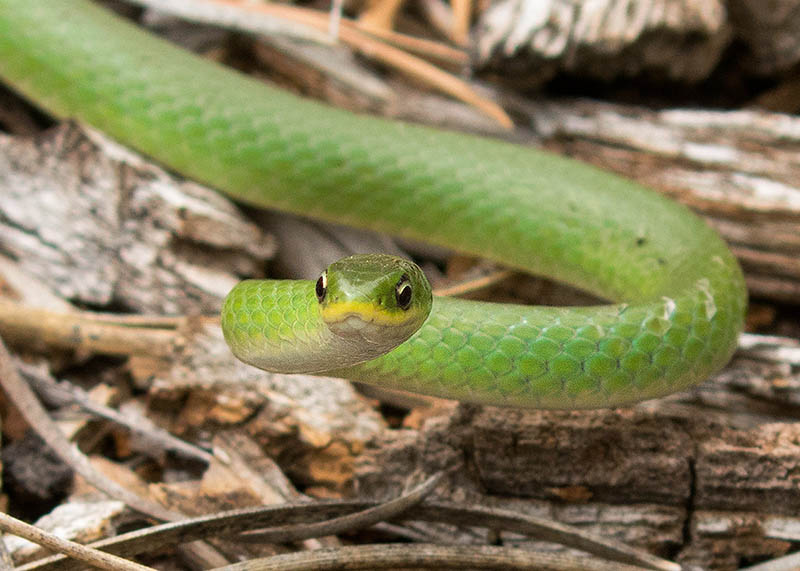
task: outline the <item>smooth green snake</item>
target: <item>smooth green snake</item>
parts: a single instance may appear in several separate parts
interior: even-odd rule
[[[245,282],[233,290],[223,309],[223,328],[233,352],[268,369],[321,371],[369,383],[474,402],[549,408],[579,408],[617,406],[678,391],[706,378],[729,360],[743,324],[747,296],[739,264],[717,234],[685,208],[627,180],[580,163],[523,146],[349,113],[299,98],[191,54],[158,39],[85,0],[0,0],[0,77],[55,116],[78,118],[185,175],[215,187],[240,201],[428,241],[570,283],[616,303],[593,307],[567,308],[496,304],[434,297],[428,318],[416,333],[383,356],[352,366],[345,357],[352,354],[356,363],[372,356],[354,344],[355,337],[380,346],[350,322],[347,342],[333,341],[320,320],[323,310],[316,282]],[[346,298],[350,307],[363,307],[382,324],[403,325],[404,265],[387,279],[364,279],[388,262],[384,257],[357,259],[355,271],[346,261],[328,271],[326,281],[361,286],[377,282],[376,298]],[[413,278],[410,312],[423,322],[426,289]],[[330,283],[324,294],[330,303],[347,293]]]

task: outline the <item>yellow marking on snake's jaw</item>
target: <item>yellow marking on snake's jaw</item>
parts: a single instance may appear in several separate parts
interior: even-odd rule
[[[335,323],[342,322],[350,316],[355,316],[367,323],[372,323],[378,325],[394,326],[406,324],[412,316],[409,312],[400,310],[396,311],[389,310],[372,302],[364,301],[347,300],[322,305],[321,310],[323,320],[328,323]]]

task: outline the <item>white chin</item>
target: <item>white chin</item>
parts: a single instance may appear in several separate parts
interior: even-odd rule
[[[378,340],[385,339],[386,328],[378,325],[372,322],[365,321],[356,315],[348,315],[343,319],[334,323],[329,324],[330,330],[336,335],[345,338],[360,338],[367,342],[374,343],[383,342]]]

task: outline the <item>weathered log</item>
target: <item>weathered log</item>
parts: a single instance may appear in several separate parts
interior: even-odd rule
[[[483,15],[476,31],[477,66],[499,71],[510,80],[540,85],[559,73],[606,80],[649,74],[663,79],[692,82],[704,79],[717,64],[731,37],[731,28],[723,2],[719,0],[605,0],[586,2],[577,0],[503,0],[492,5]]]
[[[738,42],[737,60],[731,62],[731,68],[740,67],[739,72],[773,77],[792,68],[800,59],[800,13],[798,0],[780,0],[768,2],[761,0],[597,0],[590,2],[578,0],[502,0],[491,5],[483,14],[475,32],[476,66],[501,72],[507,81],[531,85],[543,84],[558,75],[607,80],[629,77],[691,83],[707,79],[721,62],[726,50],[734,41]]]
[[[64,297],[80,303],[102,306],[116,305],[140,311],[173,313],[186,312],[216,312],[220,301],[241,275],[259,274],[261,263],[274,251],[274,243],[219,194],[197,184],[182,181],[93,132],[90,137],[84,129],[74,124],[65,124],[34,138],[17,138],[0,135],[0,249],[18,260],[21,267]]]
[[[681,109],[654,111],[639,107],[609,104],[593,101],[574,101],[563,103],[520,103],[544,141],[545,146],[634,178],[671,196],[702,214],[729,242],[745,269],[752,296],[796,303],[800,298],[800,190],[797,183],[800,178],[800,119],[786,114],[751,111],[712,111]]]
[[[784,554],[798,537],[800,502],[800,424],[780,421],[798,416],[796,403],[778,404],[780,397],[773,401],[772,417],[736,408],[725,410],[702,404],[705,391],[727,392],[735,404],[743,388],[731,380],[741,376],[766,374],[780,385],[789,366],[788,382],[799,382],[798,363],[757,361],[739,357],[718,377],[693,391],[626,409],[595,411],[532,411],[462,406],[431,418],[419,430],[387,431],[371,444],[355,469],[359,492],[366,495],[394,493],[410,478],[452,466],[462,466],[449,489],[439,492],[441,499],[522,511],[571,524],[650,550],[659,555],[709,569],[736,569],[739,565]],[[786,340],[772,348],[796,349],[796,343]],[[763,391],[749,396],[754,402],[765,398]],[[464,538],[461,531],[451,530],[452,538]],[[503,537],[504,542],[516,543],[518,539]]]

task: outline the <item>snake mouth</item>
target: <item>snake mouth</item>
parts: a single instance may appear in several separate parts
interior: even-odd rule
[[[340,317],[335,321],[328,322],[328,327],[335,335],[346,338],[360,338],[367,342],[377,344],[379,339],[385,338],[386,330],[392,327],[383,325],[371,320],[365,320],[363,315],[354,313],[350,313]]]
[[[416,324],[406,319],[399,321],[392,319],[394,315],[388,314],[389,319],[385,319],[388,315],[382,311],[373,309],[366,313],[362,311],[337,311],[334,317],[323,311],[323,319],[331,332],[340,338],[356,340],[379,346],[394,346],[408,338],[411,333],[416,329]]]
[[[331,327],[335,324],[354,318],[359,320],[366,324],[373,324],[378,327],[389,328],[407,325],[410,315],[402,310],[392,311],[369,301],[357,301],[349,300],[323,305],[321,310],[323,320]],[[360,327],[354,323],[353,327]]]

